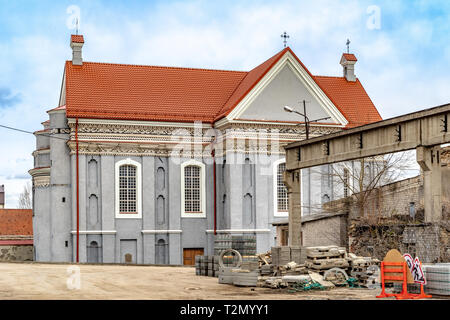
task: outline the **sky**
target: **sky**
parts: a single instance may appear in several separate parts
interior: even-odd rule
[[[65,60],[71,60],[70,34],[74,33],[75,17],[79,15],[79,33],[84,35],[83,60],[88,61],[206,68],[248,71],[282,49],[283,45],[280,35],[285,31],[289,34],[288,44],[312,73],[318,75],[342,76],[342,68],[339,64],[340,56],[346,49],[346,40],[350,39],[350,51],[359,58],[354,71],[384,119],[450,102],[450,1],[374,1],[339,1],[335,0],[311,1],[114,1],[20,1],[0,0],[0,125],[12,126],[29,131],[40,130],[42,122],[49,118],[45,111],[57,107]],[[6,186],[6,207],[17,208],[19,195],[25,184],[32,181],[27,171],[33,167],[32,153],[35,148],[35,139],[33,135],[0,128],[0,183]]]

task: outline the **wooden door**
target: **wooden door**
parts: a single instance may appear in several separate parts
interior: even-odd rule
[[[186,265],[195,265],[195,256],[204,254],[204,249],[202,248],[184,248],[183,251],[183,264]]]

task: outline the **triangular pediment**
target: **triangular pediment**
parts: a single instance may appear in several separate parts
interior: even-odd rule
[[[310,121],[331,116],[331,118],[319,122],[332,123],[341,126],[345,126],[348,122],[344,116],[320,88],[310,74],[296,58],[288,51],[265,75],[240,102],[227,117],[228,121],[239,120],[273,121],[290,122],[304,121],[300,115],[295,114],[284,111],[284,106],[289,106],[302,113],[304,112],[303,101],[306,100],[306,113]]]

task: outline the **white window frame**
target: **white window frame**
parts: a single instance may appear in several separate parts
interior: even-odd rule
[[[277,181],[278,173],[278,166],[283,163],[287,163],[286,162],[285,158],[283,158],[278,160],[273,163],[273,200],[274,216],[277,217],[288,217],[289,213],[288,211],[278,211],[278,185]],[[288,198],[289,200],[289,196],[288,194]],[[288,209],[289,211],[289,206]]]
[[[206,195],[205,172],[205,164],[201,162],[194,160],[188,160],[190,161],[183,162],[180,167],[181,169],[180,181],[181,189],[181,218],[206,218]],[[185,166],[198,166],[200,169],[200,206],[201,210],[199,213],[187,212],[185,210]]]
[[[141,167],[141,163],[140,163],[129,158],[115,162],[115,217],[122,219],[138,219],[142,218],[142,186]],[[136,167],[136,204],[137,214],[121,214],[120,211],[119,183],[119,168],[123,165],[131,165]]]

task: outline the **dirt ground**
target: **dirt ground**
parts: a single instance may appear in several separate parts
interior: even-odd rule
[[[134,299],[138,300],[147,299],[176,300],[205,300],[209,299],[226,300],[262,299],[273,300],[280,299],[284,300],[351,299],[363,300],[374,299],[380,290],[374,290],[354,288],[337,288],[325,291],[317,290],[301,293],[289,293],[284,290],[262,288],[236,287],[232,285],[219,284],[218,279],[213,277],[196,276],[194,267],[140,266],[112,265],[79,265],[79,288],[78,290],[76,278],[70,269],[78,266],[67,264],[11,263],[0,263],[0,299],[65,299]]]

